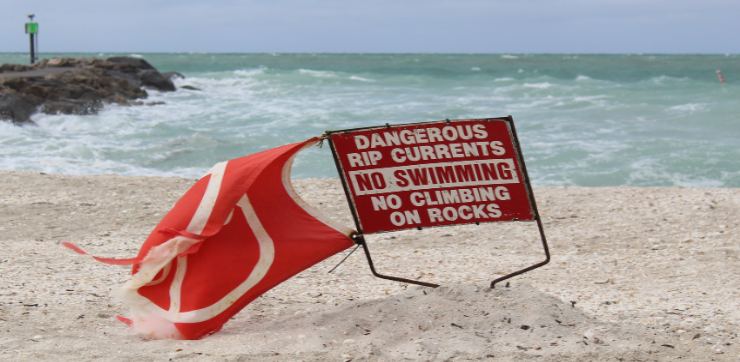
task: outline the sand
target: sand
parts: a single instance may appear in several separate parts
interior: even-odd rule
[[[335,273],[326,273],[345,253],[334,256],[275,288],[248,306],[219,333],[198,341],[142,340],[114,319],[117,314],[126,314],[112,292],[128,278],[128,269],[98,264],[59,247],[60,240],[70,240],[97,254],[122,257],[134,255],[147,234],[193,180],[112,176],[65,176],[0,171],[0,360],[402,360],[488,359],[515,360],[543,357],[548,360],[702,360],[737,361],[740,357],[738,334],[740,323],[740,189],[538,187],[535,191],[553,255],[551,264],[511,280],[510,286],[489,290],[490,279],[543,258],[534,223],[514,223],[432,229],[368,236],[380,272],[438,282],[444,286],[433,290],[372,278],[362,253],[355,253]],[[306,200],[347,224],[351,222],[342,191],[337,180],[297,180],[297,187]]]

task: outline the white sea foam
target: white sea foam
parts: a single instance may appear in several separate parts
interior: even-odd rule
[[[508,54],[503,54],[499,57],[502,59],[511,59],[509,60],[519,59],[519,56]]]
[[[354,75],[353,75],[348,78],[351,80],[353,80],[363,82],[376,82],[374,81],[376,80],[367,78]]]
[[[648,80],[651,82],[657,85],[664,85],[667,83],[685,82],[689,80],[688,78],[684,77],[676,77],[664,75],[660,75],[660,76],[653,77]]]
[[[298,73],[311,76],[313,77],[324,78],[332,78],[337,77],[337,73],[330,71],[324,71],[305,69],[298,69]]]
[[[573,100],[577,102],[589,102],[598,100],[602,100],[608,98],[608,96],[604,95],[587,95],[585,96],[577,96],[573,97]]]
[[[686,187],[718,187],[727,186],[720,180],[707,178],[701,175],[688,175],[670,170],[659,158],[647,156],[633,161],[629,166],[631,170],[628,179],[629,184],[641,186],[650,185],[670,185]]]
[[[592,80],[592,78],[585,75],[578,75],[575,79],[575,80],[580,82],[581,81],[587,81]]]
[[[687,103],[673,106],[667,108],[667,112],[684,113],[693,113],[705,110],[707,109],[708,105],[707,103]]]
[[[267,69],[266,67],[257,67],[259,68],[244,69],[240,69],[233,71],[233,74],[239,77],[251,77],[256,75],[260,75],[265,73]]]
[[[482,70],[481,69],[480,67],[471,67],[470,70],[474,72],[478,72]]]
[[[554,84],[547,82],[539,82],[537,83],[525,83],[524,82],[523,87],[527,88],[540,89],[548,89],[554,86],[552,85]]]

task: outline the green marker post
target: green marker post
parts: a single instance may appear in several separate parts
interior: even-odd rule
[[[25,30],[26,34],[29,34],[30,46],[30,61],[33,65],[37,59],[36,56],[36,50],[38,47],[38,35],[39,27],[38,23],[33,21],[35,16],[34,14],[28,14],[29,22],[25,23]]]

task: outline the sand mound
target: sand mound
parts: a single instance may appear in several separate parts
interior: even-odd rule
[[[536,356],[570,358],[606,357],[643,358],[656,354],[667,359],[676,349],[642,327],[601,322],[585,314],[576,306],[545,294],[527,285],[517,285],[493,290],[471,285],[434,288],[413,288],[401,294],[371,301],[352,303],[336,308],[327,308],[325,312],[294,316],[262,323],[234,323],[224,332],[239,334],[257,348],[253,354],[278,358],[286,355],[321,358],[368,359],[433,359],[502,357],[519,358]]]

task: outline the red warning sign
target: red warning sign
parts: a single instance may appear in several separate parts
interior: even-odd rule
[[[364,234],[413,228],[484,222],[523,220],[534,220],[534,213],[513,127],[510,118],[491,118],[433,122],[337,131],[330,132],[329,137],[336,162],[352,207],[359,231]]]

